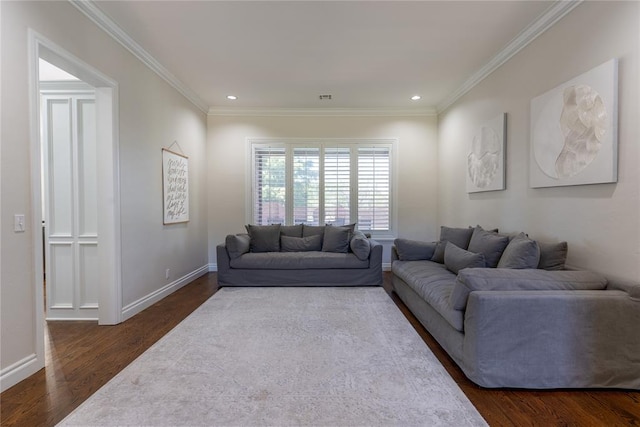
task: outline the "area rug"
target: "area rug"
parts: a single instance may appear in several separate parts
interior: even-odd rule
[[[65,426],[350,426],[486,426],[485,421],[465,396],[382,288],[223,288],[80,406],[59,424]]]

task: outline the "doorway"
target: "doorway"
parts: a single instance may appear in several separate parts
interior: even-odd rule
[[[94,98],[90,103],[95,123],[95,158],[99,159],[94,170],[95,190],[94,194],[97,211],[94,235],[100,236],[99,244],[78,240],[77,245],[90,248],[85,255],[89,261],[84,268],[91,270],[94,296],[85,295],[84,300],[88,302],[95,300],[98,324],[116,324],[122,322],[121,281],[120,221],[118,158],[117,87],[116,82],[36,32],[30,29],[29,39],[31,126],[31,148],[32,194],[31,227],[39,232],[33,232],[34,287],[36,326],[36,357],[40,366],[44,367],[44,293],[43,289],[45,240],[39,231],[42,227],[45,191],[41,169],[42,149],[41,141],[45,132],[41,130],[41,88],[39,76],[40,59],[76,77],[92,88]],[[85,237],[90,236],[90,224],[83,224]],[[47,264],[55,264],[51,258]],[[54,302],[65,299],[54,298]]]
[[[45,316],[47,320],[98,320],[98,282],[96,265],[99,240],[97,229],[97,178],[95,89],[76,77],[56,67],[43,59],[39,59],[39,89],[40,97],[42,170],[41,174],[45,287]]]

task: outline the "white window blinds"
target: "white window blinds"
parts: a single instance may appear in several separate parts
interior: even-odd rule
[[[339,143],[323,142],[312,143],[308,142],[251,143],[252,160],[251,217],[254,224],[295,224],[322,225],[327,224],[340,225],[357,223],[357,229],[388,237],[393,225],[392,168],[393,143],[387,142],[355,142],[343,141]]]
[[[351,155],[351,150],[347,147],[342,148],[326,148],[324,151],[324,191],[325,223],[336,225],[343,225],[349,223],[351,215],[350,207],[351,191],[351,175],[350,171]]]
[[[390,147],[360,147],[358,151],[358,217],[357,222],[362,229],[373,230],[390,230],[390,224]]]
[[[285,223],[286,217],[286,200],[287,196],[285,167],[286,152],[284,147],[261,147],[254,150],[254,164],[253,173],[254,179],[253,210],[254,214],[253,219],[254,223],[263,225],[272,224]]]

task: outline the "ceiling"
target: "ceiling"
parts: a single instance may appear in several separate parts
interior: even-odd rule
[[[211,108],[373,108],[432,109],[440,104],[494,57],[554,3],[548,1],[232,1],[94,1],[95,5],[166,69]],[[320,100],[318,95],[331,94],[332,100]],[[418,101],[409,100],[415,94],[423,97]],[[238,96],[236,101],[227,100],[227,95]]]

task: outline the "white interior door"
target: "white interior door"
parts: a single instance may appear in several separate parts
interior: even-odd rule
[[[99,291],[97,248],[98,243],[97,178],[95,91],[50,91],[41,93],[42,129],[45,218],[46,294],[46,316],[47,320],[86,319],[97,320]]]

